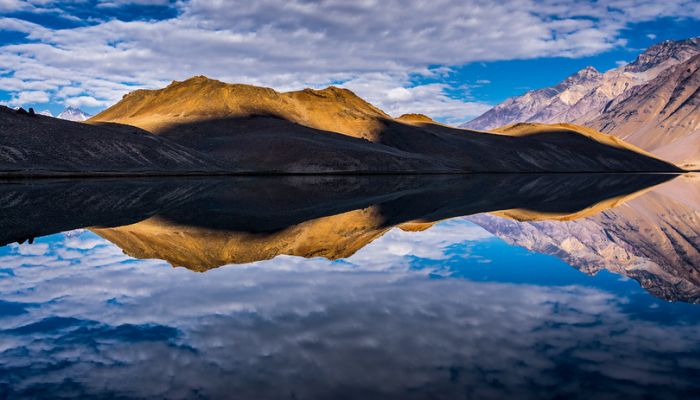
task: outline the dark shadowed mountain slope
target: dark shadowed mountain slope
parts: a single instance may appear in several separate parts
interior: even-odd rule
[[[196,152],[162,137],[158,137],[135,127],[114,125],[110,126],[95,126],[38,115],[30,115],[0,106],[0,173],[7,175],[76,174],[169,174],[192,173],[215,173],[223,171],[211,157]]]
[[[328,172],[480,172],[670,171],[673,167],[621,142],[612,144],[606,135],[590,133],[574,126],[560,127],[532,126],[527,135],[494,134],[451,128],[417,116],[394,119],[348,90],[332,87],[321,90],[306,90],[282,93],[270,89],[246,85],[228,84],[203,77],[195,77],[183,82],[175,82],[161,90],[137,91],[128,95],[119,103],[92,118],[91,123],[108,122],[133,125],[197,150],[227,161],[232,166],[250,171],[311,173]]]

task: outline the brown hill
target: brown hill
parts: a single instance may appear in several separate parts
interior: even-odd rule
[[[422,114],[410,113],[408,114],[404,114],[395,119],[399,120],[398,121],[410,123],[438,123],[426,115]]]
[[[700,54],[666,71],[645,85],[633,88],[628,97],[618,102],[612,102],[600,116],[589,124],[593,127],[612,134],[687,168],[697,168],[700,164]]]
[[[564,130],[542,126],[541,132],[536,129],[526,135],[493,134],[452,128],[438,124],[417,122],[415,117],[395,119],[345,89],[331,87],[321,90],[306,90],[282,93],[267,88],[223,83],[203,77],[195,77],[183,82],[175,82],[161,90],[140,90],[125,96],[121,102],[92,118],[91,123],[109,122],[133,125],[227,161],[229,165],[251,171],[268,172],[449,172],[622,171],[675,171],[673,166],[623,145],[610,146],[611,140],[604,135],[592,135],[571,126]]]
[[[166,174],[219,173],[224,170],[210,157],[161,137],[155,136],[146,131],[131,126],[107,125],[99,127],[40,115],[28,115],[0,105],[0,176],[73,175]]]
[[[492,133],[500,133],[520,137],[545,133],[553,133],[555,132],[568,133],[572,135],[581,135],[595,141],[615,148],[628,150],[642,154],[652,158],[656,156],[638,147],[624,141],[617,137],[602,133],[593,129],[586,127],[568,123],[547,124],[525,123],[517,123],[512,125],[495,129]]]
[[[376,134],[383,128],[380,124],[382,118],[391,119],[388,115],[360,98],[350,91],[332,86],[322,90],[307,89],[300,91],[281,93],[272,89],[240,84],[228,84],[202,76],[197,76],[182,82],[175,81],[164,89],[158,90],[138,90],[128,94],[120,102],[92,118],[91,121],[119,122],[141,127],[155,133],[167,132],[171,127],[198,121],[207,120],[254,117],[274,117],[313,129],[331,131],[359,138],[376,139]]]

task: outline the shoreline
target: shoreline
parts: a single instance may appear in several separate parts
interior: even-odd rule
[[[385,172],[369,171],[304,172],[258,171],[215,172],[211,171],[173,172],[158,172],[154,171],[132,172],[103,171],[93,172],[35,171],[31,172],[21,171],[0,171],[0,181],[29,180],[75,179],[128,178],[153,178],[160,177],[171,178],[210,177],[214,178],[229,177],[274,177],[297,176],[396,176],[419,175],[548,175],[575,175],[579,174],[596,175],[613,175],[660,174],[680,175],[687,173],[696,173],[700,171],[687,170],[671,171],[653,171],[648,171],[389,171]]]

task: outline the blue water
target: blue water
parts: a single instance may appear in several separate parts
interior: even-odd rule
[[[250,264],[225,266],[200,273],[173,267],[161,260],[137,260],[90,231],[75,231],[38,238],[34,243],[0,247],[0,398],[253,398],[257,399],[378,398],[586,398],[699,398],[700,389],[700,305],[665,301],[653,296],[633,280],[604,270],[590,277],[557,258],[510,245],[464,218],[455,218],[421,232],[407,232],[394,228],[347,258],[339,260],[282,256]]]

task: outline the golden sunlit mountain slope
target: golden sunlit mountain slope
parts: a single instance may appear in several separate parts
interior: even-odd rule
[[[570,126],[567,130],[547,128],[535,129],[527,135],[494,134],[453,128],[435,123],[425,117],[407,116],[396,120],[346,89],[331,87],[321,90],[306,90],[282,93],[266,88],[225,83],[199,76],[182,82],[175,82],[161,90],[139,90],[128,95],[117,104],[92,118],[90,122],[95,124],[108,122],[133,125],[228,162],[237,168],[262,172],[488,172],[673,171],[675,167],[619,143],[614,143],[605,135],[593,135]]]
[[[381,119],[391,119],[388,115],[360,98],[347,89],[331,87],[321,90],[306,89],[302,91],[281,93],[269,88],[238,84],[228,84],[202,76],[197,76],[182,82],[174,82],[163,90],[138,90],[126,95],[122,101],[93,117],[91,121],[105,121],[125,123],[141,127],[155,133],[162,133],[174,126],[205,120],[261,116],[274,117],[315,129],[336,132],[351,136],[373,140],[382,129]]]

